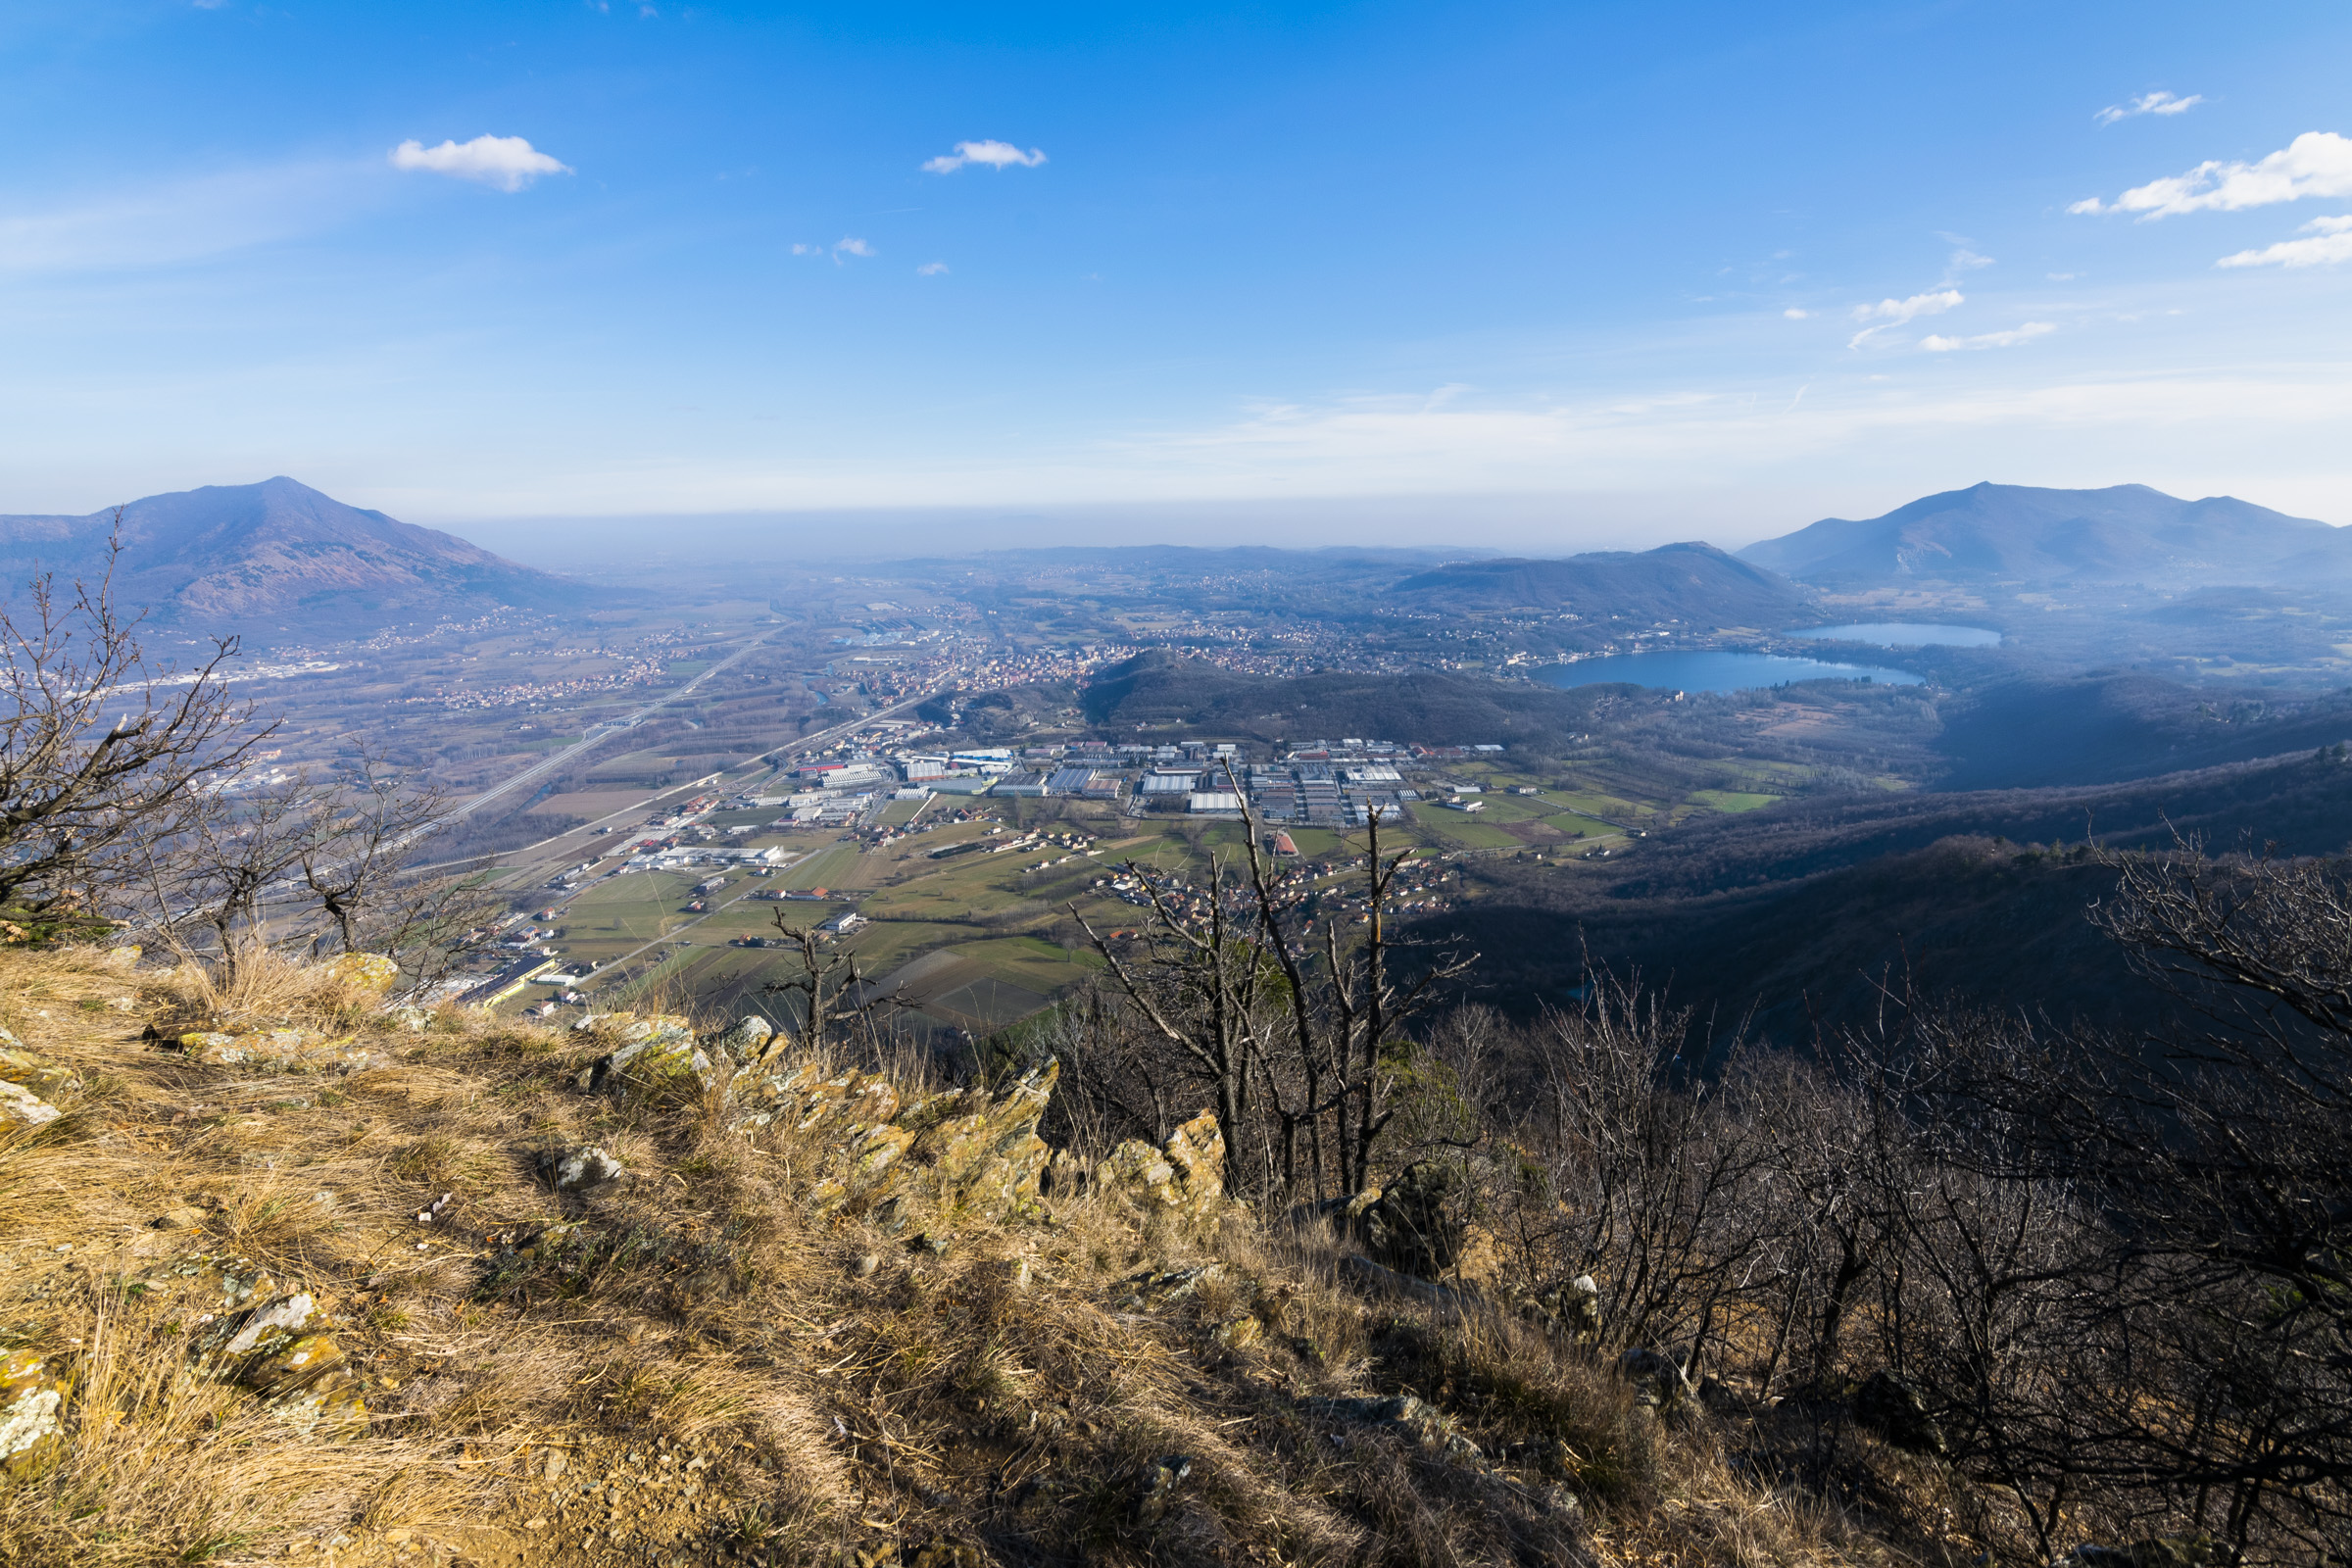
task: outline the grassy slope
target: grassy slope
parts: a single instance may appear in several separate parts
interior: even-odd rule
[[[851,1219],[815,1220],[804,1202],[820,1149],[725,1133],[705,1096],[609,1100],[571,1086],[592,1047],[562,1035],[446,1011],[423,1033],[381,1034],[369,1002],[303,971],[268,970],[225,997],[190,971],[129,974],[94,954],[0,955],[0,1020],[85,1084],[46,1129],[0,1133],[0,1332],[72,1369],[68,1446],[54,1467],[0,1494],[0,1561],[274,1563],[331,1542],[339,1564],[463,1560],[517,1568],[654,1561],[833,1562],[897,1546],[931,1563],[1792,1561],[1830,1558],[1819,1522],[1730,1481],[1699,1430],[1656,1427],[1591,1362],[1507,1320],[1452,1317],[1340,1287],[1328,1246],[1262,1229],[1241,1208],[1199,1230],[1100,1198],[1056,1197],[1041,1223],[961,1225],[938,1256]],[[335,1314],[339,1347],[368,1384],[368,1431],[347,1442],[296,1436],[233,1392],[179,1375],[227,1271],[266,1292],[310,1291]],[[355,1028],[392,1060],[350,1077],[276,1077],[194,1064],[140,1038],[215,1017]],[[1466,1464],[1375,1428],[1315,1412],[1310,1396],[1406,1391],[1434,1400],[1494,1462]],[[587,1199],[558,1196],[533,1174],[536,1154],[593,1140],[626,1163],[631,1178]],[[1181,1304],[1122,1306],[1117,1282],[1144,1270],[1209,1262],[1224,1270]],[[507,1245],[571,1223],[572,1265],[516,1265]],[[1264,1327],[1254,1345],[1227,1349],[1206,1332],[1247,1312]],[[1171,1454],[1191,1462],[1184,1480],[1153,1494],[1152,1478]],[[166,1287],[126,1293],[134,1274],[166,1277]],[[416,1216],[440,1193],[453,1195],[439,1220]]]

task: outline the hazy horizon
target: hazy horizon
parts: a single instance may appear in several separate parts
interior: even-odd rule
[[[1550,537],[1538,496],[1578,545],[1697,535],[1729,543],[1981,480],[2080,488],[2129,481],[2350,522],[2352,150],[2337,66],[2352,50],[2352,14],[2307,3],[2249,12],[2222,30],[2196,6],[1735,7],[1206,6],[1167,12],[621,5],[291,12],[246,0],[32,0],[0,24],[15,161],[0,178],[1,386],[0,511],[80,513],[132,496],[282,473],[408,520],[529,539],[528,519],[888,512],[1133,519],[1139,507],[1207,531],[1383,501],[1396,527],[1479,525],[1491,549]]]

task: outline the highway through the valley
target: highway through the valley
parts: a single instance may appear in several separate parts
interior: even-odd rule
[[[458,820],[519,787],[558,770],[614,735],[634,728],[660,710],[692,694],[699,686],[740,662],[776,632],[781,626],[760,633],[679,687],[618,719],[606,721],[572,745],[550,754],[544,759],[457,807],[451,816]]]

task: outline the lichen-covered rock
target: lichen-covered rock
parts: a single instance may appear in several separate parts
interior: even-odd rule
[[[559,1191],[569,1192],[585,1191],[616,1180],[625,1174],[624,1167],[600,1147],[591,1145],[582,1147],[560,1156],[550,1155],[545,1158],[550,1181]]]
[[[1207,1216],[1222,1202],[1225,1144],[1213,1112],[1204,1110],[1178,1127],[1164,1146],[1156,1149],[1141,1140],[1129,1140],[1114,1148],[1098,1168],[1097,1179],[1105,1188],[1118,1191],[1143,1207],[1172,1210],[1197,1218]]]
[[[1453,1265],[1462,1250],[1463,1227],[1453,1208],[1463,1183],[1459,1170],[1449,1163],[1425,1159],[1410,1165],[1383,1190],[1380,1199],[1362,1213],[1363,1237],[1378,1259],[1400,1272],[1432,1280]]]
[[[746,1015],[728,1028],[710,1037],[705,1044],[714,1053],[722,1053],[736,1062],[753,1061],[766,1054],[776,1037],[774,1027],[759,1015]]]
[[[908,1152],[926,1174],[930,1195],[947,1206],[1000,1218],[1035,1201],[1053,1152],[1037,1134],[1058,1076],[1058,1063],[1050,1061],[999,1091],[967,1090],[946,1104],[936,1096],[898,1120],[918,1134]]]
[[[49,1061],[24,1049],[21,1042],[4,1030],[0,1030],[0,1077],[28,1091],[37,1097],[53,1097],[80,1092],[82,1085],[77,1076],[69,1069]]]
[[[710,1057],[697,1045],[691,1025],[682,1018],[662,1013],[644,1017],[621,1013],[581,1021],[619,1042],[616,1048],[591,1064],[580,1076],[579,1086],[586,1091],[618,1094],[633,1088],[648,1088],[673,1084],[690,1076],[707,1087],[715,1079]]]
[[[270,1072],[357,1072],[388,1064],[388,1057],[360,1045],[349,1035],[331,1037],[306,1030],[285,1029],[234,1035],[219,1031],[195,1031],[180,1035],[178,1044],[190,1058],[204,1065],[249,1067]]]
[[[189,1306],[231,1311],[250,1305],[257,1298],[267,1300],[275,1293],[278,1282],[266,1268],[254,1261],[232,1253],[181,1252],[122,1281],[125,1290],[138,1298],[151,1299],[193,1297]]]
[[[756,1060],[734,1071],[727,1084],[728,1125],[742,1136],[789,1135],[821,1150],[808,1202],[820,1215],[859,1209],[888,1231],[903,1231],[922,1215],[1002,1220],[1034,1211],[1040,1201],[1042,1176],[1054,1154],[1037,1133],[1059,1072],[1051,1060],[1005,1088],[948,1091],[905,1104],[895,1084],[857,1069],[821,1077],[811,1065],[773,1070]]]
[[[21,1085],[10,1081],[0,1080],[0,1126],[37,1127],[59,1119],[61,1111]]]
[[[267,1406],[305,1435],[323,1428],[333,1435],[347,1435],[366,1430],[367,1416],[362,1384],[331,1333],[331,1322],[307,1292],[279,1296],[222,1321],[198,1343],[195,1367],[200,1376],[239,1386],[261,1396]]]
[[[1205,1109],[1178,1127],[1164,1146],[1164,1154],[1176,1170],[1188,1201],[1197,1206],[1210,1205],[1223,1197],[1224,1164],[1227,1152],[1221,1130],[1214,1114]]]
[[[0,1357],[0,1473],[19,1477],[41,1468],[62,1446],[62,1414],[66,1390],[51,1361],[36,1351],[19,1350]]]
[[[1225,1320],[1211,1329],[1209,1336],[1212,1342],[1224,1348],[1237,1351],[1244,1350],[1256,1344],[1262,1335],[1263,1325],[1255,1315],[1244,1312]]]
[[[388,956],[359,953],[343,953],[330,959],[322,966],[332,979],[353,988],[375,994],[387,992],[399,977],[400,972],[398,962]]]
[[[1531,1305],[1529,1313],[1544,1325],[1548,1332],[1569,1337],[1577,1344],[1592,1344],[1597,1342],[1603,1326],[1598,1284],[1591,1275],[1582,1275],[1543,1292]]]

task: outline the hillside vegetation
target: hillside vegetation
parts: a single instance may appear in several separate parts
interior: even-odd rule
[[[1363,1263],[1325,1230],[1297,1231],[1219,1196],[1214,1120],[1088,1165],[1036,1140],[1053,1070],[988,1091],[940,1085],[911,1064],[876,1077],[737,1031],[701,1048],[666,1019],[552,1033],[458,1012],[386,1013],[362,967],[254,965],[228,994],[193,965],[139,967],[131,954],[88,949],[0,956],[9,1068],[55,1102],[54,1119],[0,1123],[9,1485],[0,1494],[0,1562],[926,1563],[1833,1560],[1849,1532],[1835,1510],[1765,1496],[1726,1469],[1724,1439],[1695,1410],[1662,1419],[1572,1338]]]
[[[1812,606],[1812,593],[1787,578],[1701,543],[1681,543],[1642,552],[1599,552],[1553,560],[1517,559],[1451,564],[1404,578],[1390,591],[1395,599],[1422,608],[1459,612],[1534,611],[1601,620],[1621,619],[1642,624],[1676,622],[1701,629],[1736,627],[1775,630],[1804,615]]]
[[[1557,748],[1609,704],[1653,704],[1661,699],[1633,687],[1597,686],[1566,690],[1505,685],[1486,679],[1432,673],[1401,676],[1332,672],[1286,679],[1233,671],[1202,661],[1152,650],[1105,668],[1082,690],[1085,717],[1108,729],[1174,725],[1261,740],[1354,736],[1406,737],[1431,745],[1512,744]]]

